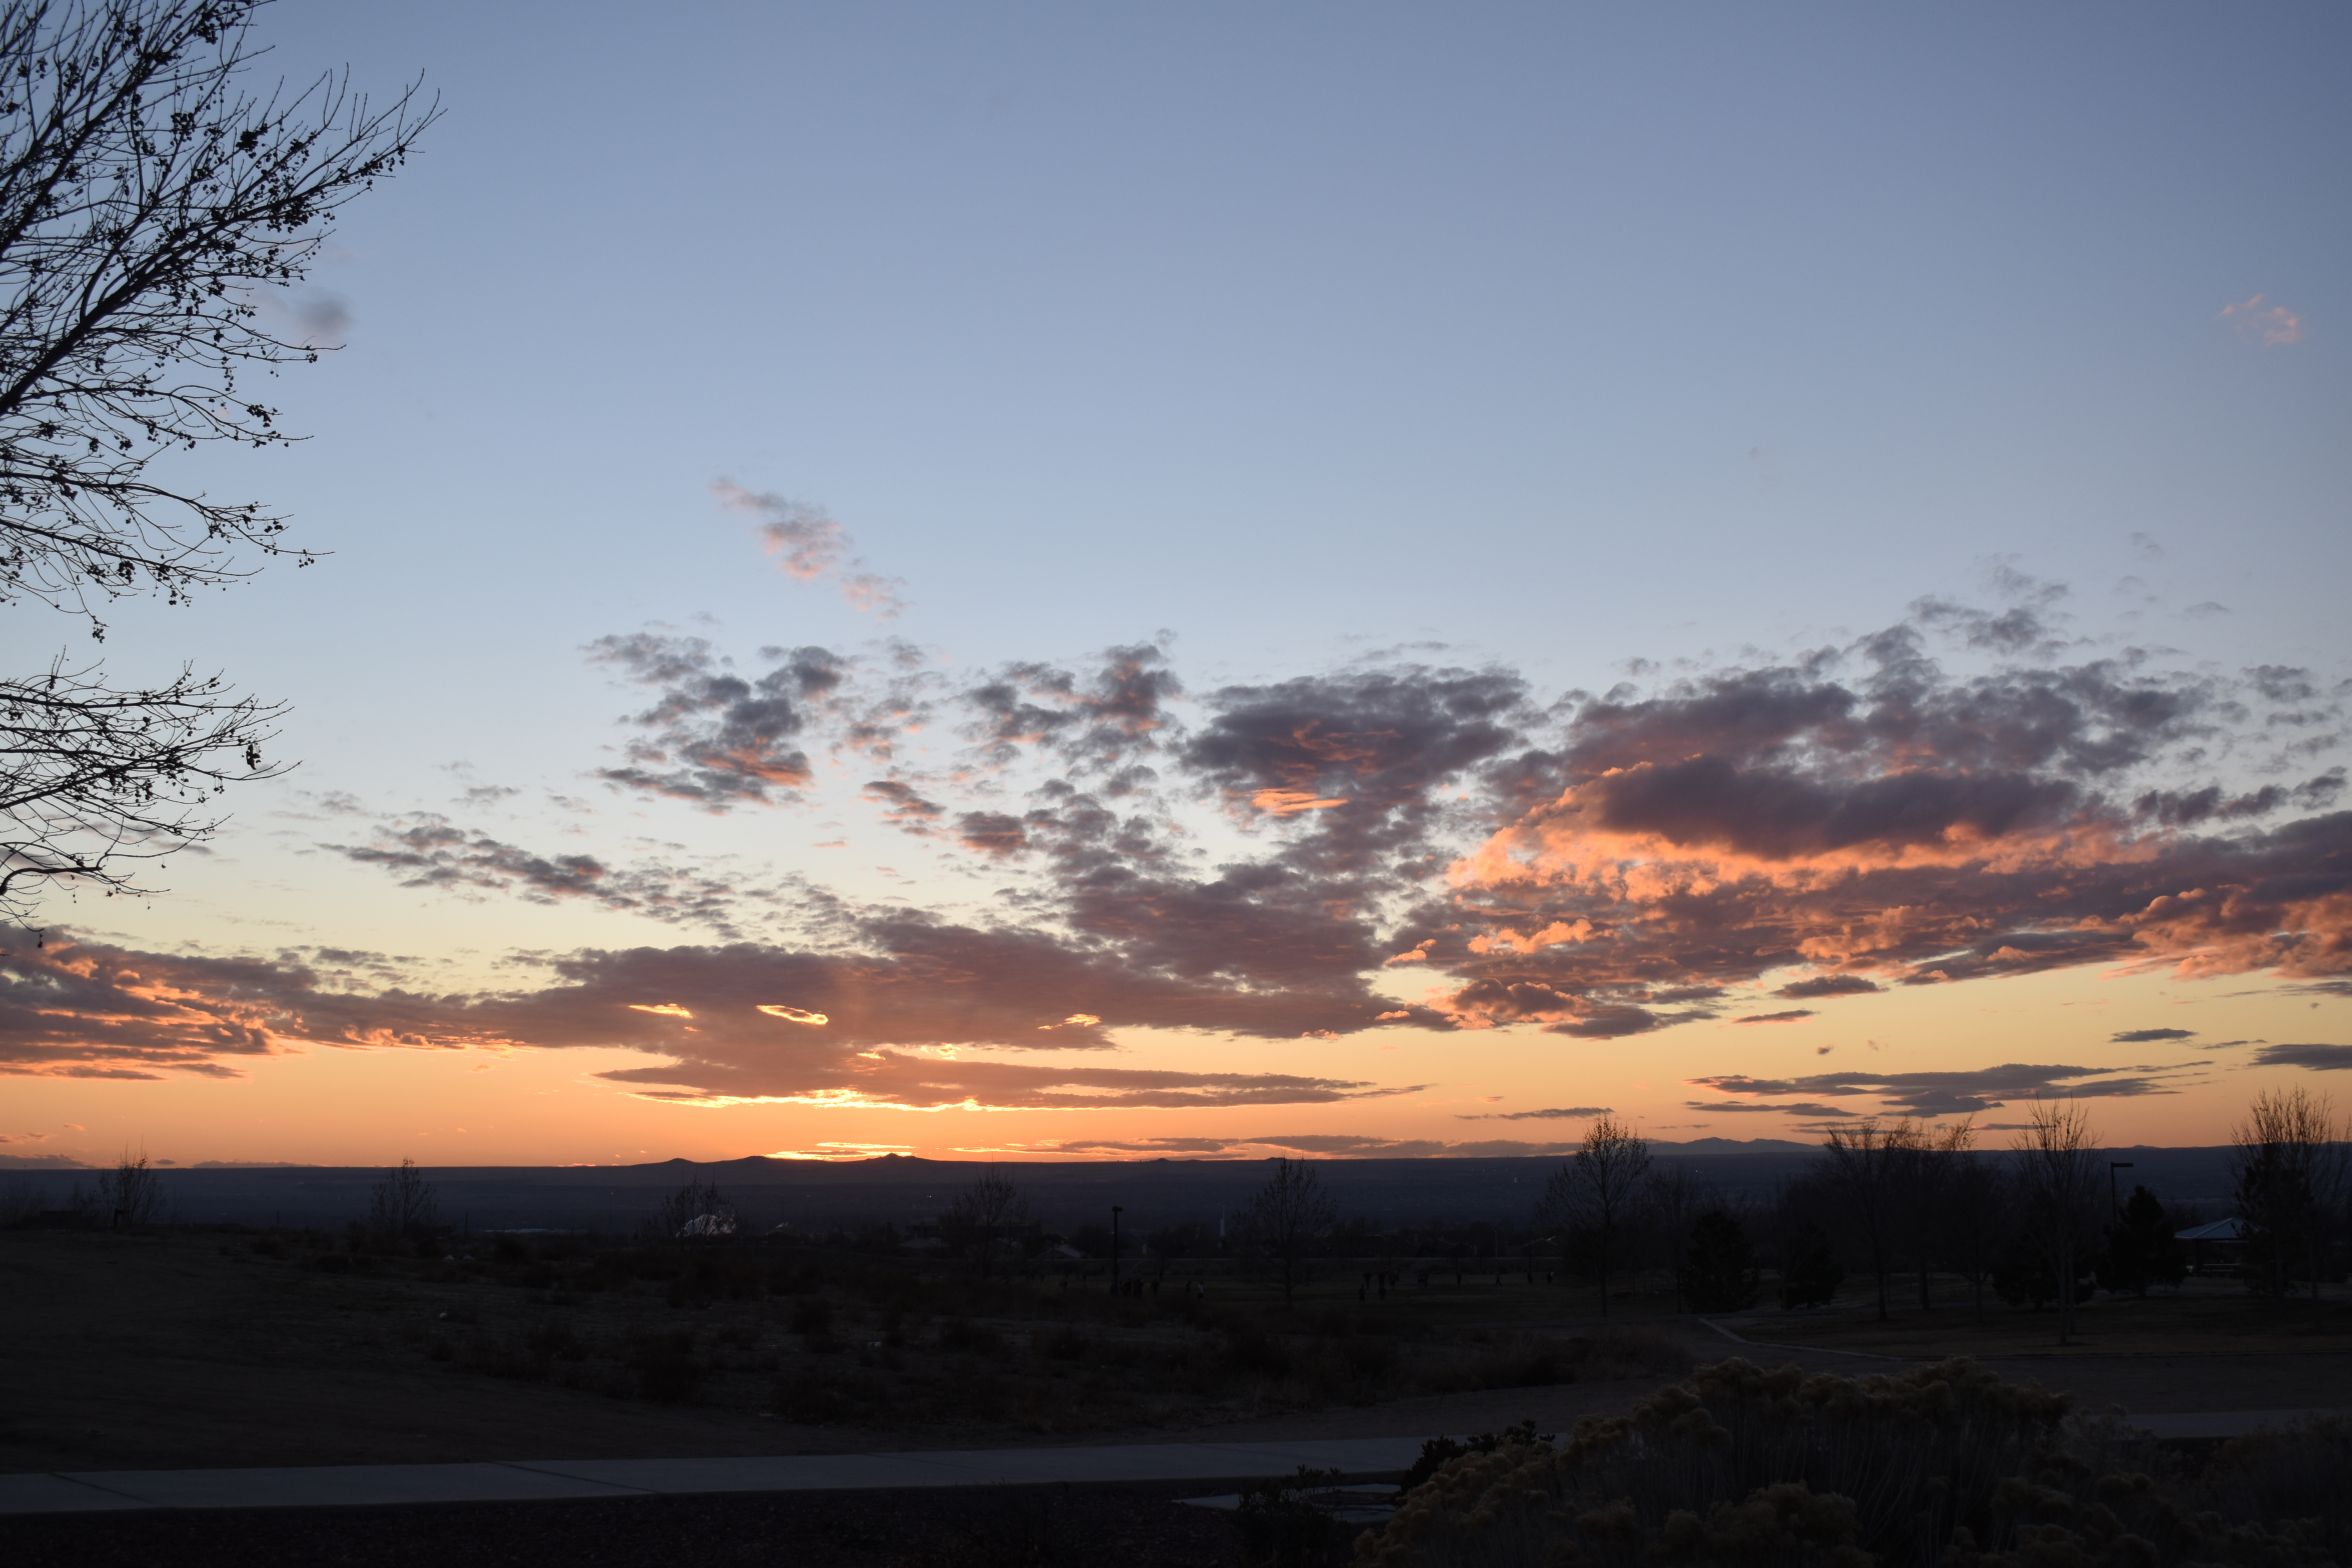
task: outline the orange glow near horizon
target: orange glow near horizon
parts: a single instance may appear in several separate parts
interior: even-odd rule
[[[241,1078],[168,1074],[147,1083],[23,1075],[10,1080],[0,1155],[102,1162],[129,1148],[188,1165],[209,1159],[376,1165],[410,1155],[430,1165],[608,1163],[788,1150],[846,1159],[857,1147],[951,1159],[978,1147],[1033,1158],[1115,1158],[1193,1155],[1341,1135],[1435,1151],[1507,1141],[1538,1147],[1574,1141],[1586,1121],[1535,1115],[1553,1107],[1607,1106],[1655,1138],[1817,1138],[1811,1116],[1741,1108],[1757,1099],[1698,1085],[1723,1074],[1780,1080],[1841,1071],[1889,1075],[1911,1068],[1964,1071],[2008,1063],[2062,1063],[2113,1076],[2150,1068],[2159,1092],[2085,1099],[2101,1138],[2111,1144],[2219,1144],[2256,1090],[2310,1080],[2288,1068],[2225,1071],[2250,1048],[2230,1040],[2343,1039],[2350,1006],[2339,999],[2160,975],[2071,971],[1840,998],[1766,1030],[1741,1026],[1728,1016],[1617,1042],[1569,1040],[1521,1025],[1482,1030],[1473,1052],[1458,1033],[1392,1025],[1369,1037],[1264,1041],[1166,1031],[1122,1031],[1121,1065],[1367,1078],[1415,1092],[1339,1102],[1221,1106],[905,1104],[854,1086],[742,1095],[647,1094],[597,1075],[648,1066],[645,1052],[610,1048],[285,1050],[240,1061]],[[1987,1147],[2004,1146],[2021,1101],[1976,1117]],[[1859,1114],[1894,1114],[1878,1096],[1799,1094]],[[2126,1044],[2111,1038],[2162,1024],[2193,1032],[2188,1040]]]

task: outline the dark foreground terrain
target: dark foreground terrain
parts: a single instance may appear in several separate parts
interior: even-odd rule
[[[1121,1568],[1215,1568],[1243,1562],[1238,1535],[1227,1516],[1178,1504],[1175,1490],[1124,1487],[874,1491],[365,1509],[231,1511],[118,1518],[101,1515],[8,1519],[5,1559],[17,1568],[97,1568],[113,1564],[221,1568],[328,1565],[334,1568],[506,1568],[510,1565],[567,1565],[571,1568],[637,1568],[641,1565],[690,1564],[698,1568],[914,1568],[1012,1568],[1016,1565],[1117,1565]]]
[[[1408,1259],[1324,1259],[1291,1303],[1273,1282],[1212,1260],[1173,1266],[1154,1292],[1113,1297],[1102,1278],[976,1278],[967,1265],[851,1255],[766,1242],[687,1247],[488,1237],[446,1254],[371,1253],[326,1233],[178,1229],[147,1233],[0,1231],[0,1471],[814,1453],[1256,1435],[1389,1437],[1499,1427],[1527,1416],[1558,1429],[1732,1353],[1820,1370],[1867,1371],[1967,1355],[2010,1377],[2139,1414],[2352,1408],[2352,1297],[2270,1303],[2222,1280],[2086,1302],[2076,1345],[2058,1349],[2053,1312],[1972,1307],[1960,1281],[1945,1281],[1937,1307],[1878,1322],[1859,1281],[1830,1307],[1692,1319],[1655,1285],[1615,1296],[1605,1325],[1594,1292],[1522,1272],[1428,1273]],[[1384,1294],[1361,1283],[1373,1268],[1405,1276]]]

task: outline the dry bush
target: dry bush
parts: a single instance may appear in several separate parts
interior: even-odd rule
[[[1563,1444],[1541,1441],[1523,1427],[1445,1463],[1406,1495],[1389,1524],[1358,1539],[1361,1568],[1574,1564],[1791,1565],[1844,1568],[1915,1564],[1935,1568],[2122,1568],[2173,1562],[2279,1568],[2340,1562],[2352,1516],[2340,1500],[2343,1474],[2352,1469],[2352,1424],[2339,1421],[2232,1445],[2200,1475],[2176,1474],[2173,1461],[2107,1427],[2067,1422],[2063,1397],[2007,1383],[1964,1361],[1893,1376],[1847,1380],[1733,1361],[1706,1368],[1613,1418],[1587,1418]]]

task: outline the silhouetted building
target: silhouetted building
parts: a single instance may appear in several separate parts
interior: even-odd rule
[[[2187,1251],[2191,1274],[2221,1276],[2234,1275],[2240,1270],[2246,1245],[2245,1227],[2241,1219],[2234,1216],[2177,1231],[2176,1238]]]

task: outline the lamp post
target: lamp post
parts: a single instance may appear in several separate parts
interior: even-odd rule
[[[1123,1211],[1123,1205],[1113,1204],[1111,1210],[1110,1291],[1115,1297],[1118,1293],[1119,1279],[1119,1243],[1120,1217]]]
[[[2111,1218],[2120,1220],[2120,1205],[2118,1199],[2115,1172],[2121,1169],[2133,1168],[2133,1161],[2109,1161],[2110,1179]]]

